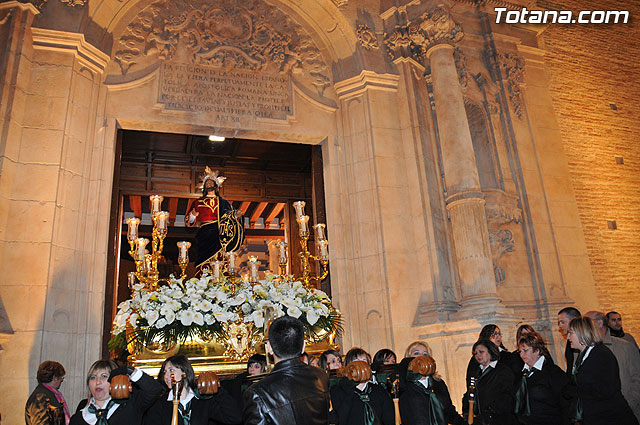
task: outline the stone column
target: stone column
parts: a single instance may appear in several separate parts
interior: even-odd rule
[[[485,309],[492,304],[498,304],[487,226],[484,208],[485,201],[481,192],[472,141],[464,106],[463,96],[459,83],[453,55],[454,47],[447,42],[431,46],[426,52],[431,68],[435,106],[438,122],[441,149],[447,195],[446,203],[451,223],[463,299],[462,303],[463,307],[477,306]]]
[[[10,15],[3,14],[8,3],[0,3],[0,21],[7,17],[9,36],[5,38],[5,28],[0,25],[0,42],[9,40],[0,75],[2,79],[0,134],[0,295],[4,311],[14,333],[2,348],[0,370],[6,371],[0,377],[6,388],[12,388],[0,402],[0,411],[7,423],[19,423],[24,416],[23,407],[27,396],[36,384],[36,369],[43,360],[60,361],[67,371],[63,391],[72,406],[86,394],[85,374],[89,364],[100,356],[105,279],[106,233],[113,168],[113,148],[106,146],[103,114],[105,91],[102,85],[103,71],[110,57],[88,43],[81,34],[64,32],[31,27],[27,13],[38,13],[27,6],[14,2]]]

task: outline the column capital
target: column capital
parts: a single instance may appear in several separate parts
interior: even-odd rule
[[[438,7],[431,11],[423,13],[418,19],[412,22],[407,20],[406,24],[402,25],[396,25],[393,32],[384,34],[384,42],[393,61],[400,57],[412,57],[422,62],[427,58],[428,52],[433,46],[442,45],[452,45],[462,39],[464,35],[461,27],[453,18],[450,12],[443,7]]]

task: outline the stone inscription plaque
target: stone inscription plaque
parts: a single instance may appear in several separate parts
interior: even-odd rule
[[[285,120],[287,116],[292,114],[290,80],[289,75],[246,71],[233,71],[209,66],[174,63],[166,63],[161,67],[158,100],[166,109],[183,111],[211,113],[217,121],[236,122],[247,119],[262,118]]]

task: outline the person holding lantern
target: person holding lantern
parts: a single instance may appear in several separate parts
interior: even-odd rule
[[[71,417],[70,425],[140,425],[145,411],[153,404],[162,391],[161,386],[152,378],[141,370],[128,366],[118,366],[111,360],[100,360],[93,363],[87,374],[87,385],[90,397],[79,404],[77,412]],[[111,394],[114,390],[112,381],[120,375],[127,375],[132,383],[134,388],[128,396],[122,397],[118,394]]]
[[[436,362],[430,355],[420,355],[416,357],[407,357],[401,361],[399,366],[400,384],[399,410],[403,425],[445,425],[449,424],[460,425],[467,423],[458,413],[452,402],[447,386],[442,378],[436,371]]]
[[[199,227],[195,237],[198,245],[198,251],[196,266],[201,272],[203,267],[219,259],[217,254],[232,251],[236,251],[242,244],[244,240],[244,228],[238,217],[239,212],[233,209],[230,203],[219,195],[220,187],[226,178],[219,175],[218,171],[212,171],[207,165],[203,179],[202,196],[193,203],[185,216],[185,226],[190,227]]]

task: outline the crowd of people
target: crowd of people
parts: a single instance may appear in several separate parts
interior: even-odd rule
[[[391,349],[381,349],[372,356],[360,347],[350,348],[343,357],[339,351],[327,350],[316,357],[305,352],[304,329],[301,321],[287,316],[276,319],[269,328],[266,351],[275,360],[273,370],[267,372],[267,358],[257,353],[247,361],[247,370],[225,385],[219,385],[212,394],[201,391],[189,359],[182,354],[165,359],[156,380],[138,369],[105,360],[96,361],[87,372],[87,398],[71,411],[59,389],[66,375],[62,364],[46,361],[38,368],[38,385],[27,401],[25,413],[26,424],[173,425],[172,417],[177,418],[177,425],[253,424],[422,425],[472,424],[477,425],[637,425],[640,412],[640,352],[632,336],[622,330],[620,314],[592,311],[583,315],[571,306],[558,312],[558,328],[566,340],[564,371],[554,362],[543,336],[530,325],[522,325],[517,328],[514,350],[510,352],[504,345],[500,328],[495,323],[484,326],[473,346],[466,372],[467,391],[462,399],[462,413],[456,410],[443,377],[438,373],[435,360],[427,341],[415,341],[407,347],[401,360]],[[113,397],[113,383],[118,375],[127,375],[134,389],[124,398]]]

